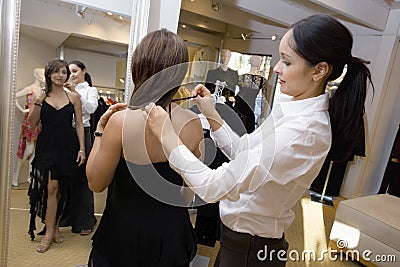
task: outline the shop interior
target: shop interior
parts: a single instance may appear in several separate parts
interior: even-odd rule
[[[34,79],[32,71],[36,68],[41,68],[52,58],[61,57],[67,61],[79,60],[85,63],[99,94],[106,104],[128,101],[126,91],[133,89],[126,84],[128,50],[131,31],[131,23],[130,10],[123,14],[108,12],[102,7],[84,6],[78,1],[43,0],[21,0],[21,11],[17,68],[15,87],[16,93],[31,84]],[[267,115],[273,103],[274,96],[279,93],[279,85],[273,71],[273,66],[279,60],[278,45],[289,24],[273,15],[274,19],[268,19],[255,12],[244,11],[242,7],[246,1],[212,0],[182,0],[177,32],[186,42],[191,62],[201,61],[210,63],[201,64],[200,77],[193,66],[188,71],[185,82],[189,84],[196,82],[206,82],[207,72],[220,66],[221,62],[221,50],[226,49],[231,51],[228,67],[236,72],[240,77],[249,73],[252,67],[251,59],[255,57],[259,59],[256,74],[265,80],[264,89],[259,88],[252,101],[252,122],[255,129]],[[56,246],[44,255],[38,255],[34,248],[36,243],[31,245],[27,234],[28,220],[28,200],[27,194],[29,171],[29,161],[20,163],[15,155],[11,160],[11,176],[17,176],[18,186],[10,190],[10,214],[7,266],[54,266],[54,262],[62,262],[56,266],[85,266],[90,247],[90,237],[68,234],[70,230],[65,230],[66,240],[63,246]],[[296,207],[296,212],[301,213],[288,231],[294,244],[298,243],[301,248],[308,247],[306,235],[319,235],[317,243],[329,243],[329,230],[334,222],[335,211],[332,207],[313,203],[310,199],[304,198]],[[347,169],[344,181],[337,185],[343,191],[333,196],[333,205],[352,195],[356,186],[350,181],[346,181],[346,177],[362,168],[362,159],[355,158],[352,169]],[[212,266],[219,244],[212,246],[203,245],[199,247],[197,262],[193,267]],[[282,4],[294,6],[300,15],[305,13],[328,12],[323,6],[313,3],[327,1],[311,1],[307,4],[297,1],[284,0]],[[26,101],[25,97],[16,97],[17,104],[11,140],[16,145],[19,141],[19,131],[25,114],[17,106],[23,107]],[[100,218],[104,207],[106,192],[95,195],[95,215]],[[342,18],[348,23],[354,24],[356,29],[371,29],[368,22],[362,22],[349,16]],[[390,1],[368,0],[377,5],[394,10],[400,10],[400,5]],[[356,262],[337,262],[330,266],[363,266]],[[235,104],[235,97],[239,97],[240,85],[233,90],[231,101]],[[292,262],[286,266],[317,266],[304,263]],[[304,229],[305,236],[296,236],[298,228]],[[319,196],[325,192],[323,181],[319,188]],[[329,84],[330,89],[334,89],[341,80]],[[179,95],[185,95],[190,92],[183,87]],[[310,219],[311,214],[318,214],[319,218]],[[393,141],[385,146],[391,148]],[[366,55],[370,52],[359,50]],[[195,222],[195,211],[193,211],[193,218]],[[371,127],[372,122],[366,126]]]

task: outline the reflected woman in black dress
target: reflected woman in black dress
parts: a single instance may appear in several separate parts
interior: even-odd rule
[[[184,205],[174,205],[156,197],[148,191],[156,190],[157,194],[177,203],[183,199],[179,189],[183,186],[183,181],[179,174],[171,169],[165,156],[161,145],[148,130],[140,107],[152,101],[156,102],[169,113],[175,130],[194,154],[200,157],[199,144],[203,138],[201,123],[196,114],[173,103],[173,98],[187,71],[187,63],[171,71],[160,72],[168,68],[188,61],[188,53],[185,43],[180,37],[165,29],[147,34],[135,50],[132,57],[132,78],[135,88],[129,103],[129,109],[125,109],[126,105],[121,103],[111,106],[102,116],[97,126],[93,147],[89,156],[86,170],[90,188],[96,192],[102,192],[113,180],[114,188],[93,238],[93,246],[89,261],[89,266],[179,267],[187,267],[197,251],[192,227],[187,209]],[[165,182],[174,188],[160,186]],[[149,79],[156,74],[161,74],[155,79]]]
[[[43,253],[48,250],[52,242],[59,243],[63,242],[65,238],[59,233],[58,221],[62,213],[66,198],[67,187],[71,169],[73,164],[82,165],[85,160],[84,132],[82,120],[82,110],[80,98],[77,94],[64,90],[65,83],[68,79],[69,75],[68,65],[66,61],[59,59],[55,59],[46,64],[45,71],[46,87],[34,101],[28,119],[31,126],[34,127],[40,122],[42,126],[42,130],[38,137],[35,152],[35,157],[32,163],[32,175],[31,184],[29,189],[31,221],[29,230],[32,240],[34,239],[35,221],[35,216],[39,215],[46,226],[46,233],[37,248],[38,252]],[[76,121],[76,134],[72,128],[72,117],[75,113]],[[76,140],[76,135],[78,136],[79,147]]]

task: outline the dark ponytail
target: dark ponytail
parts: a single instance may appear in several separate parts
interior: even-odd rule
[[[367,94],[368,82],[372,85],[373,91],[374,89],[370,71],[366,65],[370,63],[369,62],[353,56],[347,64],[347,71],[344,77],[330,101],[329,111],[331,120],[333,138],[332,147],[330,153],[331,158],[340,160],[344,160],[350,156],[353,150],[355,145],[360,137],[360,133],[364,130],[364,120],[363,116],[365,112],[365,102]],[[344,151],[345,147],[349,148],[345,151]]]
[[[316,14],[302,20],[292,25],[293,36],[294,42],[290,45],[294,51],[307,61],[310,66],[314,66],[321,62],[327,62],[331,67],[331,73],[326,82],[332,81],[340,77],[347,64],[347,71],[343,79],[330,102],[329,110],[332,128],[332,145],[328,156],[331,160],[338,161],[342,161],[348,158],[353,151],[356,145],[364,126],[363,121],[365,99],[367,94],[368,82],[373,86],[370,72],[366,65],[368,62],[359,58],[351,56],[351,52],[353,44],[353,38],[351,33],[344,25],[334,18],[328,15],[322,14]]]
[[[91,77],[87,71],[84,76],[85,81],[87,82],[90,87],[92,87],[92,82]]]

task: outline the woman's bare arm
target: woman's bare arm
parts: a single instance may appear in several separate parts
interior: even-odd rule
[[[116,168],[121,157],[122,149],[122,129],[125,111],[117,112],[120,109],[116,109],[113,111],[108,110],[103,116],[109,116],[110,118],[106,124],[106,128],[100,122],[97,128],[97,131],[102,132],[102,136],[95,137],[94,143],[87,162],[86,170],[89,186],[90,189],[95,192],[102,192],[111,183]]]

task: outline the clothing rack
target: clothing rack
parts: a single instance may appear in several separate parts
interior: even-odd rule
[[[125,89],[123,88],[114,87],[104,86],[94,85],[97,89],[100,97],[110,98],[111,99],[115,102],[124,102],[124,93]]]

